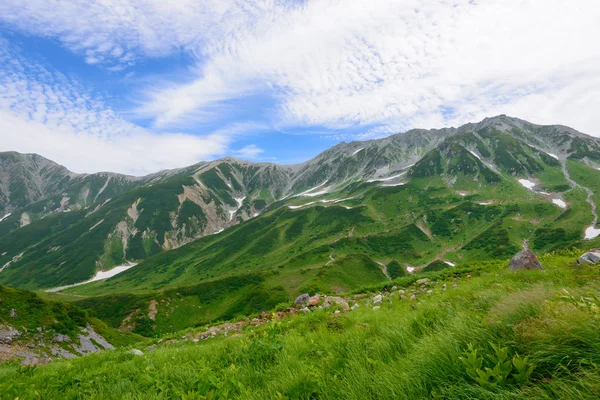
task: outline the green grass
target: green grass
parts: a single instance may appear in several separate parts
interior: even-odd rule
[[[417,303],[399,299],[397,294],[386,298],[380,310],[375,311],[364,301],[356,311],[340,315],[324,310],[270,322],[258,328],[248,328],[242,334],[196,343],[177,341],[170,345],[142,349],[146,354],[140,357],[117,350],[29,369],[10,365],[0,366],[0,385],[3,398],[39,398],[152,399],[167,398],[200,399],[204,398],[297,399],[435,398],[440,399],[594,399],[600,397],[600,317],[598,313],[600,282],[596,267],[572,266],[578,252],[540,257],[545,270],[512,273],[504,262],[474,264],[465,269],[448,269],[427,275],[438,284],[430,286],[432,294],[419,294]],[[484,356],[492,353],[491,343],[506,348],[510,355],[526,356],[534,368],[529,380],[522,386],[506,384],[485,389],[471,378],[461,360],[470,344]],[[396,281],[407,290],[416,290],[409,277]],[[468,270],[473,278],[465,277]]]

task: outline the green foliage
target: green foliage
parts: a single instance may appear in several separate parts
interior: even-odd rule
[[[510,359],[508,348],[490,343],[494,353],[487,354],[483,357],[478,355],[478,350],[469,344],[462,357],[458,357],[466,369],[467,374],[481,386],[486,389],[491,390],[497,387],[512,384],[519,386],[526,385],[534,369],[534,365],[529,362],[529,357],[522,357],[516,354]]]
[[[408,275],[408,273],[404,267],[399,263],[395,260],[394,260],[387,264],[387,270],[390,277],[394,280],[398,278],[403,277]]]
[[[414,303],[391,295],[378,311],[362,306],[350,312],[335,315],[331,309],[290,316],[245,329],[237,335],[222,335],[197,343],[181,340],[181,336],[195,336],[205,331],[205,327],[167,336],[161,344],[154,340],[151,348],[139,347],[145,356],[135,356],[120,350],[87,356],[79,359],[60,361],[34,368],[24,368],[14,364],[0,366],[0,385],[3,397],[12,398],[249,398],[348,398],[541,399],[596,399],[600,390],[600,365],[597,305],[599,277],[595,268],[570,265],[582,252],[569,251],[541,256],[546,271],[523,271],[517,274],[507,270],[504,262],[482,262],[433,273],[429,280],[438,282],[429,294],[420,294]],[[408,289],[418,276],[407,276],[393,283]],[[447,283],[447,290],[441,290],[441,283]],[[365,306],[369,300],[358,300]]]
[[[424,273],[439,271],[449,268],[450,266],[443,261],[439,260],[437,260],[429,264],[424,268],[420,271]]]

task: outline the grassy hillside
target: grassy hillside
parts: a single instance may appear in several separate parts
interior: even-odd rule
[[[274,314],[271,321],[255,328],[249,326],[239,334],[223,336],[197,343],[183,340],[177,335],[143,350],[143,357],[115,350],[31,369],[8,365],[0,366],[0,384],[3,398],[148,398],[221,399],[225,398],[338,399],[392,398],[481,399],[594,399],[600,397],[600,314],[600,282],[597,266],[574,266],[579,252],[565,252],[540,257],[545,270],[514,272],[508,270],[506,261],[473,263],[460,269],[450,268],[426,274],[430,282],[419,285],[415,281],[418,277],[403,277],[394,282],[403,291],[385,295],[379,309],[373,308],[372,295],[356,298],[359,309],[338,315],[328,308],[280,319]],[[189,338],[197,335],[193,329],[183,336]]]
[[[592,217],[583,189],[570,190],[562,196],[569,205],[565,211],[551,202],[548,196],[526,189],[511,176],[499,174],[499,181],[473,186],[467,192],[466,179],[461,191],[450,185],[443,176],[415,177],[405,184],[383,188],[376,183],[358,183],[324,196],[319,200],[296,198],[274,205],[262,215],[218,234],[203,238],[173,251],[159,253],[127,271],[109,280],[64,290],[63,294],[87,297],[78,304],[95,309],[101,315],[109,316],[113,327],[120,327],[127,317],[135,332],[150,336],[241,315],[229,310],[237,303],[248,302],[249,296],[268,299],[263,306],[252,307],[253,311],[261,311],[279,302],[288,301],[305,292],[342,293],[367,285],[384,283],[409,268],[431,270],[448,262],[460,265],[476,260],[507,259],[520,250],[524,239],[528,239],[534,249],[541,251],[569,248],[579,243]],[[199,297],[195,292],[207,286],[226,287],[239,278],[243,281],[248,273],[261,281],[248,287],[234,287],[217,292],[208,299]],[[148,309],[152,300],[157,302],[158,311],[155,322],[147,322]],[[468,160],[480,162],[477,174],[487,167],[474,156]],[[451,148],[442,158],[446,161],[455,149]],[[554,170],[555,166],[546,165],[546,171]],[[418,163],[413,169],[418,172],[421,167]]]

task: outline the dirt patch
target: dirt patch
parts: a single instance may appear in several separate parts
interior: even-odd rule
[[[157,305],[158,305],[158,301],[154,300],[151,300],[149,304],[149,308],[148,317],[153,321],[155,321],[158,310]]]

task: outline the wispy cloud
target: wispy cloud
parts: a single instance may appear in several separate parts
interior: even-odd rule
[[[251,144],[244,147],[236,151],[235,152],[234,154],[238,157],[245,159],[249,159],[251,160],[255,159],[265,151],[254,144]]]
[[[168,168],[186,166],[203,159],[208,159],[224,154],[236,134],[242,133],[247,125],[236,125],[200,136],[177,133],[154,133],[124,120],[106,105],[102,99],[89,93],[76,81],[41,64],[28,61],[9,47],[6,41],[0,41],[0,150],[14,150],[22,152],[36,152],[64,164],[77,172],[95,172],[101,170],[108,170],[133,174],[142,174]]]
[[[278,127],[325,127],[335,130],[365,128],[359,137],[374,137],[415,127],[437,127],[460,124],[503,112],[541,123],[562,123],[600,136],[600,84],[596,75],[600,67],[600,48],[596,42],[600,34],[600,4],[595,0],[439,0],[431,3],[415,0],[313,0],[293,2],[280,0],[213,0],[205,1],[115,0],[91,1],[5,0],[0,7],[1,18],[10,26],[35,34],[58,38],[70,50],[85,57],[88,62],[120,68],[133,64],[137,58],[162,56],[181,49],[195,55],[198,60],[187,81],[151,83],[143,87],[141,104],[134,112],[153,121],[156,128],[174,129],[217,112],[227,101],[265,91],[272,96],[275,105],[268,118]]]

